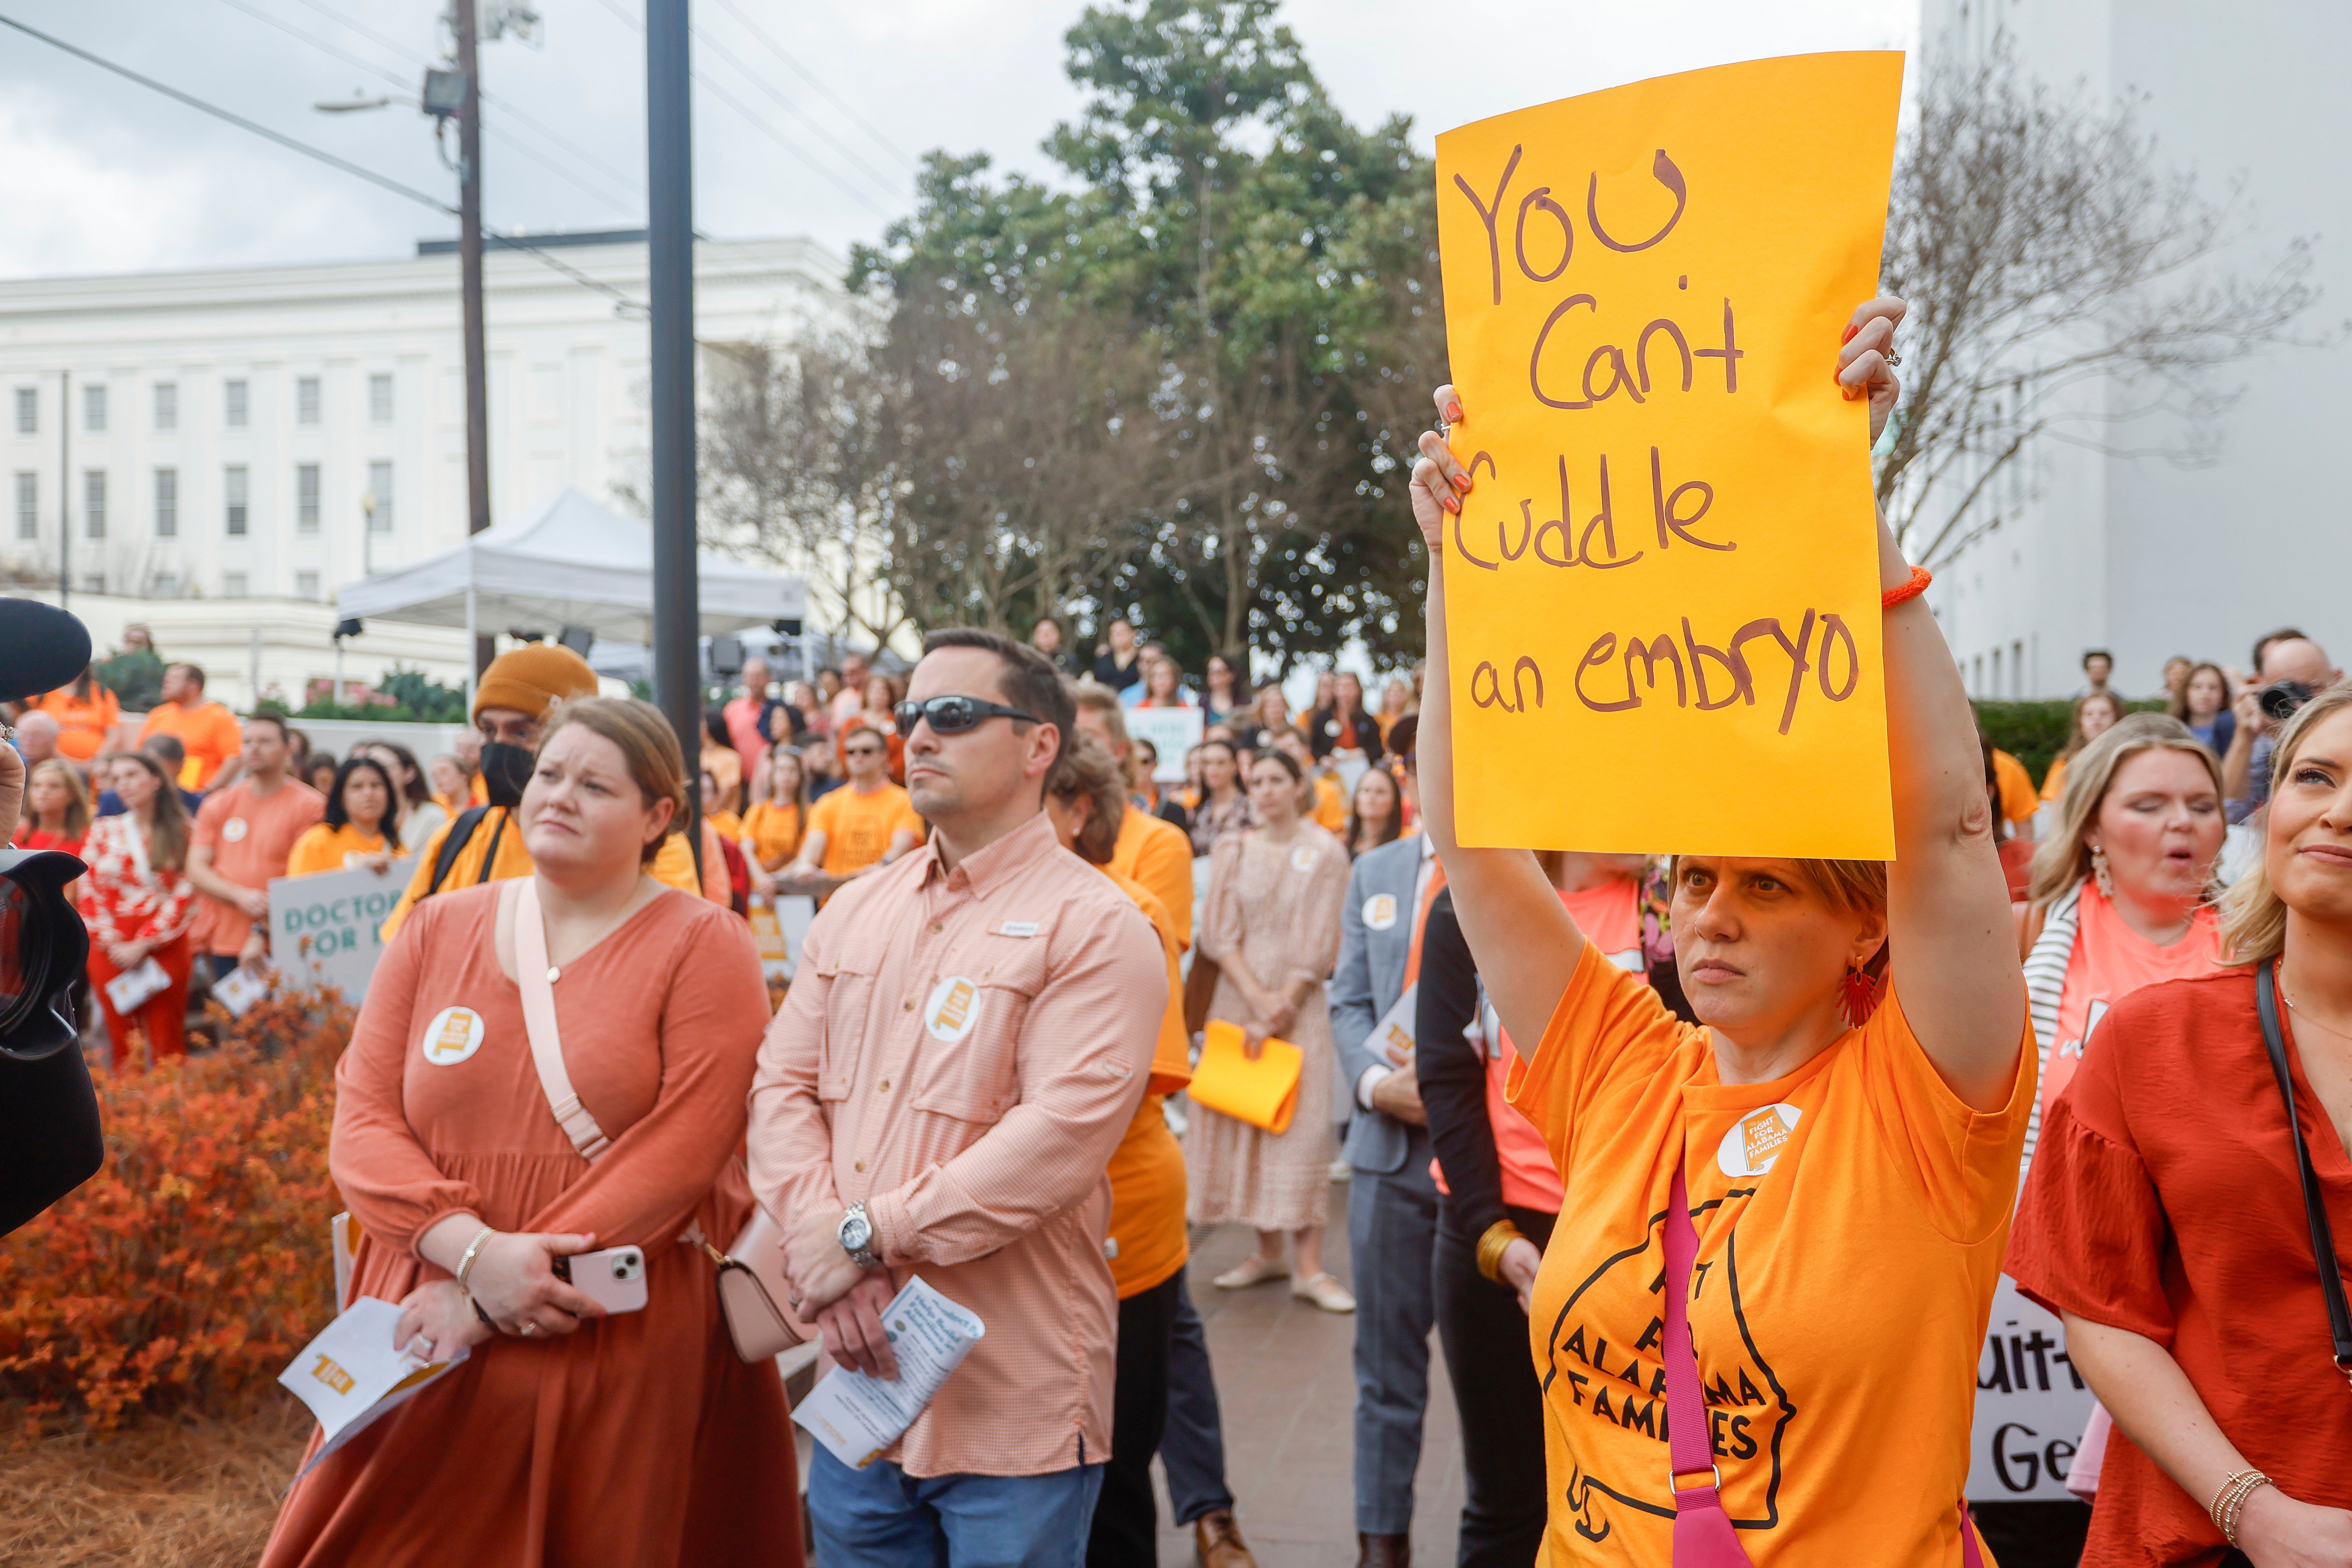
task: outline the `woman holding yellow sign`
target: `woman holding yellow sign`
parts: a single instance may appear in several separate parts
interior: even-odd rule
[[[1219,966],[1219,981],[1207,1015],[1212,1022],[1243,1026],[1253,1062],[1269,1037],[1286,1039],[1304,1052],[1294,1103],[1309,1109],[1277,1132],[1209,1109],[1199,1100],[1211,1071],[1208,1056],[1195,1085],[1195,1122],[1185,1142],[1192,1224],[1245,1223],[1258,1229],[1258,1250],[1214,1282],[1223,1289],[1243,1289],[1285,1276],[1283,1237],[1290,1233],[1295,1262],[1294,1294],[1329,1312],[1352,1312],[1355,1300],[1322,1268],[1321,1247],[1333,1148],[1328,1107],[1335,1060],[1324,982],[1337,962],[1349,862],[1346,848],[1332,834],[1300,817],[1298,793],[1304,772],[1293,758],[1269,749],[1254,761],[1247,779],[1256,827],[1219,837],[1214,846],[1199,952]]]
[[[1882,862],[1685,855],[1675,866],[1673,933],[1682,984],[1703,1026],[1685,1025],[1584,938],[1528,850],[1465,847],[1456,840],[1453,692],[1444,678],[1428,683],[1418,741],[1423,819],[1444,863],[1459,921],[1506,1029],[1535,1048],[1512,1076],[1511,1100],[1541,1131],[1569,1194],[1535,1283],[1530,1320],[1548,1410],[1549,1559],[1660,1565],[1834,1563],[1975,1565],[1982,1557],[1961,1505],[1978,1351],[2003,1254],[2037,1061],[1967,692],[1914,572],[1882,522],[1877,540],[1895,860]],[[1424,434],[1409,493],[1430,554],[1429,657],[1446,671],[1445,542],[1472,479],[1444,438]],[[1867,396],[1874,441],[1896,401],[1894,342],[1906,305],[1876,299],[1853,313],[1833,372],[1848,400]],[[1448,426],[1477,420],[1447,386],[1435,398]]]

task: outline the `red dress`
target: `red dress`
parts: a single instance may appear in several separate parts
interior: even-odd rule
[[[88,971],[110,1037],[112,1065],[119,1069],[135,1061],[131,1032],[135,1027],[143,1033],[154,1058],[184,1054],[185,1012],[192,949],[187,936],[195,916],[194,886],[182,870],[151,865],[145,837],[132,814],[95,818],[80,844],[24,844],[25,847],[63,847],[80,856],[90,869],[79,882],[79,909],[90,935]],[[126,1016],[117,1011],[104,988],[121,973],[107,950],[114,944],[135,941],[152,943],[152,953],[169,982]]]
[[[23,850],[53,850],[79,856],[83,839],[68,837],[64,833],[54,833],[28,823],[19,827],[12,847]]]
[[[2260,1033],[2252,968],[2145,987],[2116,1004],[2071,1081],[2050,1110],[2015,1219],[2007,1269],[2027,1295],[2049,1308],[2141,1334],[2169,1349],[2225,1436],[2290,1497],[2324,1507],[2352,1508],[2352,1396],[2332,1366],[2329,1331],[2286,1115]],[[2226,1544],[2205,1513],[2206,1499],[2191,1499],[2117,1430],[2109,1441],[2083,1568],[2208,1568],[2221,1562]],[[2337,1238],[2352,1237],[2352,1163],[2302,1068],[2289,1011],[2281,1008],[2301,1121]]]

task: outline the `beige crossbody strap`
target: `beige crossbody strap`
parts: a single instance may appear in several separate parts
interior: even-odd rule
[[[518,879],[520,891],[515,895],[513,932],[518,983],[530,1049],[541,1084],[553,1116],[577,1152],[592,1164],[608,1150],[611,1142],[573,1090],[563,1058],[552,993],[555,972],[549,962],[544,925],[535,888],[534,877]]]

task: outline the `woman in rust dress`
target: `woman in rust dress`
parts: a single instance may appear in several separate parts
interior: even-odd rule
[[[749,1216],[750,1195],[734,1158],[768,1005],[751,930],[723,908],[667,889],[643,873],[684,799],[683,761],[667,721],[646,703],[592,699],[560,709],[542,742],[520,815],[535,876],[450,893],[419,907],[387,949],[339,1070],[331,1173],[365,1234],[353,1260],[352,1291],[403,1304],[395,1342],[437,1361],[470,1345],[467,1363],[330,1457],[290,1491],[263,1560],[265,1567],[461,1563],[499,1568],[797,1566],[802,1560],[793,1444],[775,1365],[739,1361],[719,1316],[709,1260],[683,1234],[733,1237]],[[527,885],[537,893],[562,1053],[575,1092],[611,1143],[592,1165],[554,1119],[534,1068],[514,974],[516,905]],[[646,1308],[610,1317],[551,1270],[557,1257],[634,1243],[646,1254]]]

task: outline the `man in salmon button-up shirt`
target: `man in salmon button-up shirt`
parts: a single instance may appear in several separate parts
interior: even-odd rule
[[[835,1359],[886,1379],[897,1372],[880,1314],[910,1275],[978,1315],[986,1332],[897,1444],[857,1470],[818,1450],[807,1504],[821,1560],[908,1567],[947,1561],[1066,1564],[1086,1540],[1109,1446],[1118,1301],[1104,1249],[1111,1200],[1105,1167],[1142,1100],[1168,992],[1164,958],[1151,923],[1114,882],[1061,847],[1043,806],[1044,786],[1075,723],[1071,696],[1044,656],[995,633],[954,629],[931,634],[898,718],[913,804],[935,830],[922,847],[845,886],[811,926],[789,996],[763,1042],[751,1100],[750,1154],[754,1193],[784,1228],[787,1275]]]

